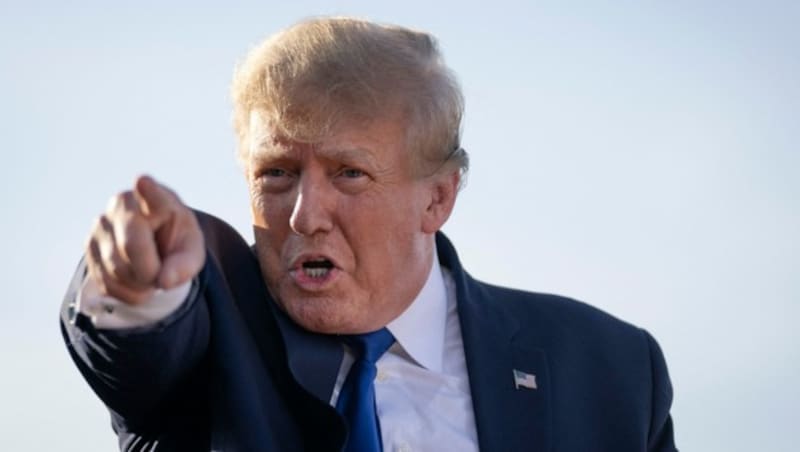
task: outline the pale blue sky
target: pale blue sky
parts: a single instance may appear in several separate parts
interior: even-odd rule
[[[189,203],[224,218],[250,237],[246,191],[235,162],[227,88],[234,63],[260,39],[305,16],[330,13],[351,14],[427,30],[438,36],[449,65],[458,73],[468,101],[463,145],[471,152],[473,169],[446,231],[454,241],[468,270],[481,279],[531,290],[560,293],[582,299],[653,332],[665,351],[675,388],[674,414],[678,445],[685,451],[790,451],[800,403],[800,356],[796,320],[800,312],[800,208],[800,124],[800,3],[768,1],[530,2],[310,2],[128,2],[128,6],[109,6],[110,2],[0,1],[0,135],[3,220],[0,231],[6,256],[0,271],[6,320],[0,331],[0,426],[5,450],[107,451],[115,447],[106,413],[70,363],[57,331],[58,305],[92,221],[112,194],[127,188],[137,173],[148,172],[169,184]]]

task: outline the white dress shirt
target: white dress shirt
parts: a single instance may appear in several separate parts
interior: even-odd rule
[[[376,408],[380,422],[384,452],[437,451],[478,451],[477,434],[459,320],[456,307],[456,293],[453,280],[448,271],[440,267],[438,259],[434,254],[433,264],[426,283],[414,301],[404,313],[387,325],[397,342],[376,362],[377,372],[375,383]],[[346,351],[330,403],[334,406],[354,358],[346,346]]]
[[[376,363],[377,373],[375,384],[376,405],[381,427],[382,440],[385,452],[435,451],[449,450],[469,452],[478,450],[477,434],[459,320],[456,307],[456,292],[453,279],[447,270],[441,267],[434,252],[432,267],[425,284],[410,307],[387,326],[397,341]],[[132,307],[117,300],[100,295],[96,285],[86,278],[76,304],[79,310],[90,318],[96,327],[116,329],[144,326],[155,323],[169,315],[182,304],[189,291],[190,283],[168,291],[158,291],[153,300]],[[345,354],[330,402],[334,406],[354,358],[349,349],[345,346]]]

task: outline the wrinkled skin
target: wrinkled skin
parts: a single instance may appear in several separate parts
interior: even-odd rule
[[[410,151],[405,146],[405,131],[403,121],[376,120],[358,127],[345,127],[318,143],[296,142],[273,134],[264,118],[255,111],[251,116],[249,157],[246,164],[258,258],[269,290],[289,316],[308,330],[326,333],[360,333],[379,329],[401,314],[412,302],[424,283],[431,268],[435,233],[446,220],[452,210],[457,190],[459,174],[454,170],[423,177],[414,174]],[[316,264],[318,269],[303,269]]]

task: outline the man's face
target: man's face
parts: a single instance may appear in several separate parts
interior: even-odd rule
[[[412,175],[410,153],[405,147],[403,121],[375,121],[360,127],[346,127],[318,143],[301,143],[274,135],[261,116],[255,112],[251,118],[248,176],[257,252],[267,286],[272,294],[294,321],[309,330],[326,333],[356,333],[372,331],[384,326],[404,311],[420,290],[430,270],[434,232],[441,224],[430,225],[430,207],[435,190],[430,182]]]

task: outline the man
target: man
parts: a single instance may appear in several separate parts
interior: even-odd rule
[[[468,159],[458,140],[463,104],[460,91],[429,34],[352,19],[335,18],[304,21],[273,37],[251,52],[233,81],[234,115],[240,157],[250,190],[256,245],[251,249],[222,221],[189,209],[167,187],[146,176],[138,179],[132,190],[116,196],[92,229],[84,260],[67,295],[62,315],[62,330],[73,360],[108,408],[123,450],[391,450],[674,451],[670,413],[671,389],[662,354],[649,334],[578,302],[554,296],[520,292],[475,281],[463,270],[452,245],[439,231],[452,211]],[[380,335],[384,348],[372,354],[370,342]]]

